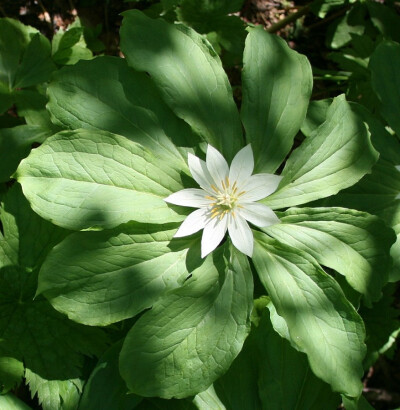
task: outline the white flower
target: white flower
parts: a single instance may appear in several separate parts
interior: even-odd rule
[[[253,234],[246,220],[259,227],[266,227],[280,222],[278,218],[270,208],[260,203],[254,202],[264,198],[273,193],[277,188],[282,177],[267,173],[251,175],[254,168],[254,162],[252,150],[250,144],[240,150],[233,159],[230,169],[226,161],[219,151],[208,144],[206,156],[206,162],[191,154],[188,157],[189,168],[193,177],[202,189],[184,189],[171,195],[164,201],[177,205],[199,208],[187,216],[174,237],[183,237],[204,229],[201,244],[201,254],[203,258],[217,247],[224,237],[227,230],[234,246],[243,253],[251,257],[253,252]]]

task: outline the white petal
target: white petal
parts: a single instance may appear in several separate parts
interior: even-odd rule
[[[172,194],[163,200],[172,204],[191,207],[200,208],[209,206],[211,201],[205,198],[207,194],[203,189],[187,188]]]
[[[204,189],[210,193],[213,192],[211,186],[215,184],[215,182],[211,176],[207,168],[206,162],[195,156],[190,153],[188,155],[188,163],[190,171],[192,176],[195,180],[200,186],[200,187]]]
[[[271,174],[262,173],[253,175],[246,181],[244,185],[237,187],[241,190],[245,191],[245,194],[240,198],[240,202],[248,202],[257,201],[266,197],[274,192],[277,188],[282,178],[282,176],[275,175]]]
[[[226,232],[227,228],[228,217],[226,216],[221,220],[217,217],[209,221],[206,225],[203,232],[201,244],[201,257],[203,258],[215,249],[220,243],[224,237]]]
[[[232,161],[229,174],[229,178],[232,184],[236,181],[239,185],[250,177],[253,171],[254,167],[254,161],[252,149],[250,144],[249,144],[238,152]]]
[[[235,217],[231,217],[229,223],[228,227],[229,235],[231,239],[233,244],[238,250],[247,255],[251,257],[253,253],[253,244],[254,240],[253,238],[253,234],[245,219],[238,214],[236,214]]]
[[[182,237],[190,235],[204,228],[208,219],[207,215],[209,211],[205,208],[196,210],[187,216],[176,233],[175,233],[174,237]]]
[[[207,167],[212,177],[216,184],[219,189],[223,189],[222,185],[222,181],[224,181],[224,184],[229,175],[229,167],[226,161],[220,152],[210,145],[208,145],[206,157],[206,161]]]
[[[238,210],[238,214],[254,225],[260,227],[265,227],[279,223],[281,223],[279,219],[273,211],[267,206],[260,203],[244,203],[240,205],[244,207]]]

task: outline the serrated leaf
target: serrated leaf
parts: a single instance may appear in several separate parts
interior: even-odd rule
[[[0,239],[7,260],[0,260],[0,356],[12,357],[24,363],[25,367],[45,379],[58,380],[80,377],[84,355],[94,355],[102,351],[106,342],[105,334],[101,330],[78,325],[55,311],[47,301],[40,297],[34,298],[37,284],[37,269],[51,247],[55,245],[65,233],[55,226],[43,220],[31,211],[18,186],[14,185],[5,197],[1,217],[4,234]],[[32,238],[36,239],[32,245]]]
[[[372,86],[381,103],[380,112],[393,130],[400,136],[400,119],[398,107],[400,106],[400,44],[390,41],[385,41],[380,43],[370,58],[369,68],[371,71],[371,76]]]
[[[186,124],[177,118],[163,101],[157,89],[147,74],[139,73],[128,67],[125,59],[102,56],[90,61],[80,61],[75,66],[61,68],[54,76],[48,88],[49,103],[48,108],[54,122],[61,127],[73,129],[83,128],[97,130],[103,130],[124,136],[133,141],[141,144],[156,153],[179,157],[176,147],[172,144],[171,139],[178,146],[191,146],[195,144],[196,138]],[[96,77],[96,82],[91,81]]]
[[[359,116],[353,113],[343,95],[334,99],[328,110],[326,121],[291,154],[282,173],[283,178],[277,191],[268,197],[262,202],[274,209],[284,208],[305,203],[335,194],[341,190],[353,185],[369,172],[378,158],[378,154],[372,146],[367,128]]]
[[[243,83],[243,99],[241,114],[246,133],[246,141],[252,144],[253,151],[255,155],[255,172],[262,172],[273,173],[280,165],[292,147],[293,141],[305,117],[312,88],[312,76],[311,67],[306,57],[290,49],[284,40],[259,28],[251,29],[247,37],[244,55],[244,67],[242,75]]]
[[[10,390],[18,386],[22,380],[24,376],[24,367],[22,362],[15,359],[11,357],[0,357],[0,396],[6,393]]]
[[[57,409],[62,410],[76,410],[82,390],[83,384],[80,379],[66,380],[46,380],[28,369],[26,369],[25,375],[26,381],[29,385],[32,397],[37,394],[39,403],[42,406],[43,410],[53,410]]]
[[[176,230],[175,225],[146,225],[132,223],[122,225],[115,229],[98,232],[81,232],[71,235],[56,247],[50,253],[42,267],[39,276],[38,294],[43,293],[55,308],[77,322],[90,325],[107,325],[134,316],[150,306],[167,291],[180,286],[189,274],[186,265],[187,246],[191,242],[185,241],[185,247],[177,247],[170,243]]]
[[[253,261],[261,281],[265,287],[279,315],[286,321],[292,342],[298,350],[307,354],[310,365],[315,375],[331,385],[333,390],[347,395],[351,397],[358,397],[362,391],[361,377],[363,373],[362,361],[365,354],[365,347],[364,342],[365,332],[362,320],[353,307],[347,300],[336,281],[324,272],[310,255],[300,250],[282,244],[260,233],[255,232],[255,244]]]
[[[83,394],[78,407],[79,410],[97,410],[102,409],[125,410],[132,410],[144,399],[134,394],[129,394],[125,384],[120,375],[118,365],[119,355],[122,345],[122,340],[111,346],[100,358],[84,387]]]
[[[396,238],[394,232],[383,223],[378,217],[362,212],[341,208],[292,208],[279,216],[282,223],[264,229],[267,234],[282,242],[312,255],[320,264],[335,270],[346,277],[347,281],[353,288],[366,297],[367,302],[376,301],[381,297],[381,290],[387,281],[391,262],[389,251]]]
[[[204,390],[227,370],[241,348],[248,331],[252,300],[253,286],[251,272],[247,259],[234,249],[228,250],[226,244],[206,258],[201,265],[192,271],[192,277],[180,288],[173,290],[154,304],[152,309],[141,317],[130,330],[125,340],[120,357],[120,371],[130,391],[143,396],[158,396],[164,398],[176,397],[181,398],[196,394]]]
[[[123,13],[124,18],[121,30],[121,48],[130,66],[140,71],[148,72],[158,87],[166,103],[170,106],[177,116],[185,120],[201,137],[223,153],[227,160],[231,160],[243,144],[240,119],[232,95],[232,91],[225,73],[222,68],[220,60],[211,47],[201,36],[192,30],[183,26],[173,26],[161,20],[152,20],[137,10],[131,10]]]
[[[45,143],[31,152],[28,158],[22,161],[16,173],[16,177],[23,187],[24,194],[30,202],[34,211],[44,218],[67,229],[78,230],[93,227],[111,228],[131,220],[147,223],[163,223],[180,221],[184,218],[166,204],[163,199],[172,193],[183,188],[181,180],[182,167],[172,159],[168,162],[157,157],[140,145],[117,135],[91,130],[78,130],[61,132],[47,139]]]

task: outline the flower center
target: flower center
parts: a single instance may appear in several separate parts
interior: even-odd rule
[[[225,215],[229,213],[235,217],[234,209],[242,207],[237,203],[239,199],[246,191],[239,192],[235,181],[233,185],[230,184],[229,178],[226,178],[225,181],[221,181],[222,189],[218,188],[213,185],[211,187],[215,194],[212,196],[206,196],[206,198],[212,201],[211,206],[211,218],[217,217],[222,220]]]

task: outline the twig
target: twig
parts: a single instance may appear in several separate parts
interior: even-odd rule
[[[301,7],[297,12],[290,14],[285,18],[272,25],[268,28],[267,27],[267,32],[274,33],[278,31],[284,27],[295,21],[310,11],[310,9],[309,4],[305,6]]]

